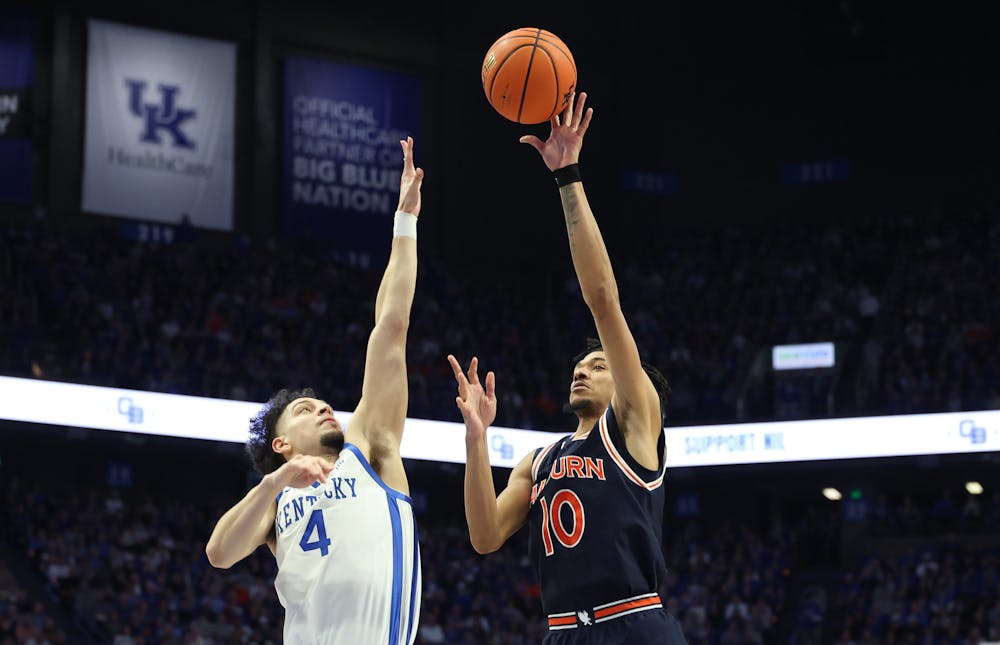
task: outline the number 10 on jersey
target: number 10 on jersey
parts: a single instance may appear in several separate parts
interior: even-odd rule
[[[567,548],[573,548],[578,545],[582,538],[585,527],[585,514],[583,505],[579,497],[572,490],[562,489],[553,495],[550,508],[545,497],[540,498],[542,517],[541,527],[542,533],[542,539],[546,556],[550,556],[554,553],[553,534],[560,544]],[[562,520],[562,510],[568,504],[573,516],[571,530],[567,530]]]

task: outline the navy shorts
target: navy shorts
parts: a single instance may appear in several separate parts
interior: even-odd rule
[[[655,609],[636,613],[605,622],[591,625],[581,625],[572,629],[550,630],[543,641],[543,645],[687,645],[687,641],[683,634],[679,621],[664,609]]]

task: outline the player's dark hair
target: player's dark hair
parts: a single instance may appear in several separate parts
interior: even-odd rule
[[[276,435],[276,429],[279,418],[287,406],[294,400],[305,397],[316,398],[314,391],[310,388],[298,389],[286,389],[280,390],[272,396],[256,415],[250,421],[249,437],[245,447],[248,455],[256,471],[262,475],[266,475],[276,470],[285,463],[284,457],[273,450],[271,444]]]
[[[652,382],[660,400],[660,405],[661,419],[665,420],[666,414],[666,409],[671,388],[667,379],[656,367],[642,360],[641,363],[642,367]],[[604,351],[603,345],[599,339],[591,337],[586,340],[585,349],[576,355],[572,360],[571,365],[574,367],[590,353],[596,351]]]

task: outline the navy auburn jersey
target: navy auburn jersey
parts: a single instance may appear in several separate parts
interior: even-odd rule
[[[666,564],[661,547],[664,504],[665,441],[662,431],[658,443],[660,469],[651,471],[641,466],[628,454],[623,434],[618,426],[613,410],[611,405],[587,435],[573,440],[572,434],[536,452],[532,464],[533,483],[528,521],[530,556],[535,565],[541,588],[541,600],[546,613],[572,612],[582,607],[597,607],[612,600],[630,598],[658,591],[666,575]]]

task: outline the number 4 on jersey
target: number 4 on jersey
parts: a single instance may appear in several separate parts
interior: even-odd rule
[[[303,551],[307,551],[319,549],[322,556],[328,555],[331,541],[327,536],[322,510],[320,509],[314,509],[311,514],[299,544]],[[315,541],[308,541],[315,529],[316,535]]]

